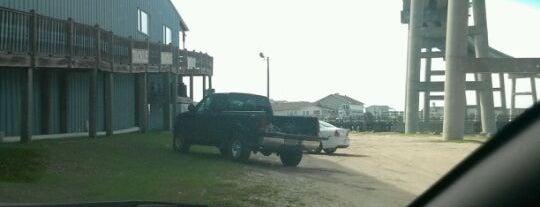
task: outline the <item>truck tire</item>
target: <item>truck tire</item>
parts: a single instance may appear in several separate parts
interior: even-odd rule
[[[234,138],[230,140],[227,154],[229,155],[230,159],[236,162],[246,162],[248,161],[251,153],[251,150],[249,146],[244,140],[238,138]]]
[[[330,148],[328,149],[324,149],[324,152],[327,154],[334,154],[332,153],[336,152],[337,148]]]
[[[173,139],[173,149],[178,152],[181,153],[188,153],[190,148],[190,144],[186,141],[185,137],[180,133],[175,133]]]
[[[302,160],[303,154],[301,150],[288,150],[280,153],[280,159],[283,165],[287,167],[296,167],[300,162]]]

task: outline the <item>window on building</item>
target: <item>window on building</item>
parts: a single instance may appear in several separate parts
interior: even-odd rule
[[[163,43],[167,45],[171,43],[172,41],[172,33],[170,28],[165,25],[163,25]]]
[[[184,43],[183,40],[184,42],[183,38],[184,34],[183,35],[182,31],[180,31],[178,36],[179,38],[179,42],[178,40],[179,46],[179,48],[184,48],[182,44]]]
[[[143,33],[147,35],[148,35],[149,22],[149,18],[148,14],[144,11],[140,9],[138,9],[138,31]]]

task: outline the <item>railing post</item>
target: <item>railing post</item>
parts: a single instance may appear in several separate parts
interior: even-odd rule
[[[72,18],[68,18],[67,24],[66,27],[66,42],[67,40],[66,48],[68,55],[67,54],[68,64],[68,68],[72,68],[73,67],[73,63],[74,47],[73,49],[74,41],[74,23]]]
[[[96,57],[95,68],[91,69],[89,89],[89,137],[93,138],[97,136],[97,112],[98,114],[97,107],[97,81],[98,71],[100,67],[101,59],[101,30],[98,25],[96,25],[95,32],[95,53]]]

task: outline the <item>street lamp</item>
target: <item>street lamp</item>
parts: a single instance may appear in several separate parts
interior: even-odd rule
[[[270,71],[270,66],[268,65],[270,65],[269,61],[270,63],[270,58],[265,56],[261,51],[259,54],[259,55],[261,58],[266,60],[267,64],[267,98],[271,99],[270,98],[270,74],[269,69]]]

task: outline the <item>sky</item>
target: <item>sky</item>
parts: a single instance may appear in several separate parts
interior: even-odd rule
[[[400,13],[403,1],[311,0],[172,0],[190,29],[187,34],[186,45],[187,49],[207,52],[214,57],[214,67],[213,86],[217,92],[245,92],[266,95],[266,62],[257,55],[262,52],[270,58],[270,97],[275,100],[300,101],[315,101],[329,94],[337,93],[352,97],[369,105],[388,105],[399,110],[404,109],[407,39],[407,25],[400,24]],[[516,57],[540,57],[540,27],[536,26],[540,16],[540,0],[488,0],[487,7],[490,46]],[[195,100],[202,98],[202,79],[195,78]],[[518,107],[531,105],[530,101],[518,99]],[[526,82],[518,82],[518,90],[528,90]],[[471,98],[474,94],[467,94]]]

